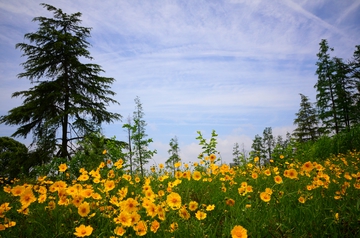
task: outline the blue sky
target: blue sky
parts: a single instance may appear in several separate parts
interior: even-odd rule
[[[120,140],[126,140],[126,132],[121,128],[135,108],[134,99],[139,96],[144,108],[147,135],[155,141],[151,147],[159,152],[149,164],[164,162],[168,157],[169,142],[174,136],[178,136],[183,162],[194,161],[201,150],[196,139],[198,129],[208,139],[213,128],[218,132],[218,148],[224,162],[231,162],[233,145],[236,141],[248,151],[256,134],[261,135],[265,127],[272,127],[274,135],[284,135],[294,129],[293,122],[300,103],[299,93],[307,95],[314,102],[316,93],[313,87],[317,80],[315,72],[320,39],[327,39],[330,46],[335,48],[333,55],[350,60],[360,37],[360,1],[350,0],[301,0],[297,1],[239,0],[180,0],[176,1],[166,0],[117,0],[102,1],[92,0],[47,0],[46,2],[68,13],[82,12],[82,26],[92,27],[90,52],[94,58],[93,63],[99,64],[106,72],[102,75],[117,79],[111,88],[118,94],[114,97],[121,105],[111,105],[107,110],[122,114],[124,121],[104,126],[104,134],[109,137],[115,136]],[[35,16],[53,16],[39,5],[44,0],[0,0],[0,115],[5,115],[11,109],[22,104],[22,98],[10,98],[13,92],[27,89],[31,86],[27,79],[18,79],[16,75],[24,71],[19,64],[27,60],[21,57],[21,53],[14,45],[24,41],[24,34],[36,31],[38,24],[31,21]],[[0,125],[0,136],[9,136],[16,131],[16,127]],[[29,140],[16,139],[28,144]]]

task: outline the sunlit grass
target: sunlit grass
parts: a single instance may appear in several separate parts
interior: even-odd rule
[[[215,155],[206,156],[191,164],[176,164],[177,172],[166,171],[162,164],[151,169],[146,177],[131,176],[122,169],[122,160],[102,162],[96,169],[89,171],[85,168],[79,170],[80,175],[76,177],[68,172],[68,165],[63,163],[58,166],[58,175],[50,178],[45,176],[38,177],[36,181],[15,180],[10,184],[3,183],[0,195],[0,237],[122,237],[138,236],[157,237],[248,237],[312,237],[355,236],[360,234],[360,173],[358,168],[360,160],[360,153],[353,152],[346,155],[337,155],[320,162],[309,160],[303,163],[291,158],[274,158],[272,163],[262,167],[258,167],[257,159],[239,167],[231,168],[225,164],[220,164]]]

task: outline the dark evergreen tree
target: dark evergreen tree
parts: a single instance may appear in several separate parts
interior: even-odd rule
[[[348,132],[351,128],[354,114],[353,115],[354,107],[354,98],[353,96],[355,92],[356,86],[355,82],[350,76],[350,68],[348,64],[345,64],[341,58],[334,57],[333,60],[335,69],[335,73],[333,74],[335,85],[335,89],[336,97],[335,101],[337,108],[339,119],[340,129],[346,129]]]
[[[46,144],[48,148],[57,148],[57,156],[70,158],[69,143],[86,133],[98,130],[103,122],[110,123],[121,118],[120,114],[109,112],[106,108],[109,104],[118,102],[109,97],[116,94],[110,90],[110,85],[114,82],[113,78],[98,76],[103,71],[99,65],[80,62],[80,59],[92,59],[88,50],[90,43],[86,40],[90,35],[90,28],[80,26],[81,13],[67,14],[61,10],[47,4],[40,4],[54,14],[54,18],[37,17],[33,20],[40,23],[37,32],[25,34],[25,39],[29,40],[29,43],[18,43],[16,47],[23,51],[23,56],[27,57],[27,61],[22,64],[25,72],[19,74],[19,78],[28,78],[35,86],[26,91],[15,92],[12,96],[25,98],[23,105],[10,110],[8,115],[0,117],[0,122],[9,125],[21,125],[13,135],[25,137],[32,132],[34,143]],[[56,133],[60,130],[61,137],[56,139]],[[72,139],[70,134],[76,134]]]
[[[328,46],[327,40],[323,39],[320,43],[319,53],[317,54],[318,60],[316,64],[318,67],[316,71],[316,75],[318,75],[318,80],[314,87],[316,88],[317,92],[316,98],[317,100],[317,106],[319,110],[319,117],[323,123],[324,126],[323,131],[327,133],[334,131],[337,135],[340,131],[340,124],[336,102],[337,97],[335,92],[336,86],[334,78],[335,70],[334,61],[331,59],[328,50],[333,51],[333,49]]]
[[[318,126],[319,122],[316,108],[315,108],[311,102],[310,102],[308,97],[302,94],[300,94],[301,98],[300,107],[299,111],[295,114],[296,116],[294,123],[298,127],[294,130],[293,134],[299,142],[304,142],[310,140],[315,141],[319,136]]]
[[[36,164],[31,164],[29,158],[28,151],[27,147],[23,144],[9,137],[0,137],[0,177],[5,178],[12,179],[19,176],[21,173],[25,174],[29,174],[29,168]]]
[[[263,163],[265,158],[266,158],[265,149],[263,142],[263,138],[257,134],[254,139],[251,148],[253,149],[250,153],[252,158],[258,157],[259,159],[259,166]]]
[[[349,62],[350,71],[350,75],[349,77],[351,78],[354,85],[354,92],[353,97],[352,95],[354,105],[351,117],[352,119],[352,124],[359,124],[360,122],[360,45],[357,45],[355,51],[353,55],[353,59]]]
[[[272,133],[272,128],[270,127],[266,127],[263,132],[263,144],[265,152],[265,156],[269,161],[271,158],[271,157],[273,150],[275,146],[275,141],[274,137]]]

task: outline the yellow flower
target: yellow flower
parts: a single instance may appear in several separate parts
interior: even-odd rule
[[[77,195],[73,196],[72,204],[76,207],[80,206],[84,199],[85,198],[81,195]]]
[[[141,217],[137,212],[133,212],[130,214],[131,222],[132,226],[136,224],[140,221]]]
[[[123,165],[123,161],[124,160],[120,159],[114,163],[114,165],[117,169],[121,169]]]
[[[360,189],[360,183],[358,181],[357,183],[353,183],[355,184],[353,185],[355,189]]]
[[[183,174],[181,170],[180,172],[179,170],[175,172],[175,178],[180,179],[178,178],[182,178]]]
[[[121,206],[124,211],[126,211],[130,213],[135,212],[138,210],[138,206],[139,204],[136,200],[132,198],[128,198],[128,199],[122,202],[121,201]]]
[[[271,173],[270,169],[266,169],[264,172],[264,173],[266,176],[270,176],[271,174]]]
[[[69,203],[69,199],[67,199],[67,196],[59,196],[59,199],[58,204],[61,205],[68,205]]]
[[[269,202],[271,199],[271,195],[269,193],[265,192],[261,192],[260,195],[261,200],[263,200],[265,202]]]
[[[38,198],[38,203],[44,203],[45,202],[47,197],[46,194],[40,194],[40,196]]]
[[[119,215],[118,217],[114,218],[114,222],[117,224],[121,224],[122,226],[127,227],[131,226],[132,222],[131,216],[130,213],[126,212],[127,211],[122,211]]]
[[[345,172],[344,177],[344,178],[348,180],[352,180],[352,178],[349,173],[350,172]]]
[[[7,202],[2,204],[1,203],[0,209],[4,212],[8,211],[12,208],[9,206],[11,204]]]
[[[10,220],[6,221],[8,223],[4,225],[6,229],[7,228],[8,228],[16,226],[16,222],[14,221],[8,221]]]
[[[253,192],[253,187],[250,185],[249,184],[246,188],[246,192],[248,193]]]
[[[115,173],[114,170],[111,169],[108,173],[107,176],[109,178],[114,178],[115,177]]]
[[[277,174],[274,178],[275,183],[279,184],[283,182],[282,177],[278,175]]]
[[[62,189],[66,189],[67,187],[67,186],[66,182],[59,180],[61,181],[57,181],[54,183],[49,187],[49,191],[52,192],[58,191]]]
[[[252,174],[252,178],[255,179],[259,178],[258,177],[258,174],[254,172]]]
[[[22,206],[21,208],[16,211],[19,213],[21,213],[25,215],[28,215],[29,211],[29,210],[28,206]]]
[[[168,195],[167,196],[167,202],[168,206],[169,206],[174,210],[176,210],[180,208],[181,206],[181,197],[178,193],[172,192]]]
[[[114,180],[108,180],[104,183],[105,191],[106,192],[113,190],[115,188],[115,184]]]
[[[90,198],[92,196],[93,192],[93,190],[91,189],[85,189],[81,190],[80,194],[84,197],[86,198]]]
[[[145,208],[146,208],[147,215],[153,217],[155,217],[157,214],[157,207],[154,203],[150,202]]]
[[[117,226],[114,230],[114,233],[119,236],[123,236],[125,234],[126,230],[121,226]]]
[[[206,218],[207,214],[206,213],[199,210],[198,210],[195,215],[198,220],[204,220]]]
[[[299,202],[301,203],[305,203],[306,199],[302,196],[301,195],[298,199]]]
[[[128,190],[128,188],[127,187],[123,187],[119,190],[118,190],[117,194],[119,195],[120,199],[121,200],[126,197]]]
[[[303,164],[301,169],[306,172],[308,172],[312,171],[314,167],[313,168],[313,164],[309,161]]]
[[[154,233],[156,233],[160,226],[160,223],[156,220],[154,220],[151,224],[150,230]]]
[[[289,178],[292,179],[297,179],[298,174],[296,170],[294,169],[288,169],[290,170],[285,170],[284,172],[284,176]]]
[[[100,194],[98,193],[92,193],[91,197],[96,200],[101,200],[102,198]]]
[[[284,156],[282,155],[280,155],[280,159],[284,159]]]
[[[147,231],[147,226],[145,221],[139,221],[133,229],[136,231],[136,235],[141,236],[142,236],[146,235]]]
[[[181,166],[181,163],[180,162],[176,162],[174,165],[175,168],[177,168]]]
[[[247,182],[242,182],[240,186],[243,188],[246,188],[248,186]]]
[[[162,163],[160,163],[159,166],[160,169],[164,169],[164,164]]]
[[[259,157],[255,157],[254,160],[255,163],[259,161]]]
[[[198,171],[194,171],[192,177],[193,179],[197,181],[201,179],[201,173]]]
[[[56,203],[53,201],[51,201],[47,204],[49,205],[44,208],[51,210],[54,210],[56,206]]]
[[[32,191],[32,189],[33,188],[29,187],[27,188],[26,188],[24,192],[20,195],[20,201],[22,205],[22,206],[27,207],[32,203],[36,201],[36,197],[34,195]]]
[[[102,154],[106,154],[107,152],[106,148],[105,150],[103,150]]]
[[[179,211],[179,216],[186,220],[188,220],[190,218],[190,214],[185,207],[182,207]]]
[[[209,205],[206,207],[206,211],[210,211],[214,210],[215,206],[214,203],[213,205]]]
[[[16,186],[15,187],[11,189],[11,194],[12,192],[13,196],[19,196],[25,191],[25,187],[23,186],[18,185]]]
[[[88,173],[94,178],[96,178],[100,179],[101,177],[99,170],[94,171],[96,170],[92,170]]]
[[[3,187],[4,192],[9,193],[11,192],[11,186],[7,185]]]
[[[198,207],[198,203],[195,201],[191,201],[189,204],[189,210],[191,211],[195,211]]]
[[[171,233],[175,231],[178,227],[178,223],[174,222],[170,224],[170,231]]]
[[[210,161],[213,162],[215,161],[216,157],[216,155],[215,154],[211,154],[210,157]]]
[[[267,193],[270,195],[272,195],[273,192],[271,188],[266,188],[265,191]]]
[[[41,185],[37,191],[38,193],[42,194],[46,194],[47,192],[47,191],[46,187],[42,186]]]
[[[77,180],[80,181],[86,181],[90,178],[89,177],[87,174],[83,174],[79,176]]]
[[[98,167],[98,169],[101,169],[105,167],[105,163],[103,162],[101,162]]]
[[[71,186],[69,187],[64,191],[66,191],[66,195],[69,195],[73,197],[79,193],[80,192],[75,186]]]
[[[160,196],[161,197],[165,195],[165,194],[164,190],[159,190],[158,192],[158,196]]]
[[[82,217],[86,217],[90,212],[90,207],[88,202],[84,202],[78,206],[78,214]]]
[[[235,225],[231,232],[231,234],[232,238],[244,238],[248,237],[247,234],[247,230],[243,227],[239,225]]]
[[[184,171],[182,177],[183,178],[190,180],[191,178],[191,173],[188,169],[187,171]]]
[[[226,205],[230,206],[234,206],[235,204],[235,200],[234,200],[230,198],[226,200]]]
[[[246,188],[242,187],[241,187],[237,189],[239,190],[238,191],[239,195],[240,195],[244,196],[246,193]]]
[[[81,226],[75,228],[74,236],[75,234],[77,237],[81,237],[90,236],[92,233],[93,229],[90,225],[86,226],[82,224],[83,225],[79,225]]]
[[[61,164],[57,167],[59,167],[59,171],[61,172],[65,172],[67,170],[67,166],[64,162],[63,164]]]

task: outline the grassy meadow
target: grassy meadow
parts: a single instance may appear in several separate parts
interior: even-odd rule
[[[58,172],[54,177],[39,176],[36,180],[26,179],[16,179],[9,184],[3,177],[0,194],[0,237],[138,237],[260,237],[360,237],[360,152],[355,152],[330,157],[320,162],[310,160],[303,162],[282,156],[272,159],[269,164],[259,167],[258,158],[240,166],[231,168],[225,164],[220,164],[220,159],[213,154],[201,157],[196,162],[187,164],[177,163],[175,172],[165,170],[163,164],[152,168],[145,177],[132,176],[124,169],[122,160],[101,162],[96,169],[88,170],[82,167],[77,175],[71,174],[67,163],[58,164]]]

